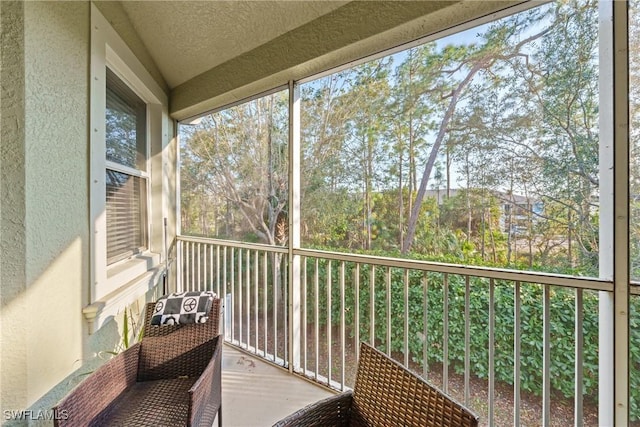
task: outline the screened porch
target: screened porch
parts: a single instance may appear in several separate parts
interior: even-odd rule
[[[301,79],[179,120],[180,231],[172,246],[177,290],[212,290],[225,299],[224,338],[229,345],[288,370],[293,380],[312,381],[339,392],[353,387],[359,341],[369,342],[477,412],[483,425],[600,425],[636,423],[637,337],[633,327],[637,314],[636,183],[634,125],[623,118],[635,115],[635,90],[624,78],[634,76],[635,3],[624,12],[617,3],[584,1],[520,5]],[[631,46],[626,56],[614,46]]]

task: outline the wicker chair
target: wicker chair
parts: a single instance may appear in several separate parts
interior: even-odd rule
[[[201,324],[150,326],[155,303],[147,303],[143,340],[107,362],[90,375],[64,398],[54,409],[57,413],[65,414],[66,420],[56,419],[55,426],[211,426],[218,412],[218,425],[222,426],[221,395],[221,362],[222,340],[219,334],[220,299],[214,298],[208,322]]]
[[[328,398],[308,406],[279,421],[274,427],[294,426],[298,427],[311,426],[375,426],[386,427],[399,426],[406,427],[459,426],[469,427],[479,425],[477,416],[430,385],[425,381],[382,353],[367,344],[362,343],[360,353],[354,389]]]

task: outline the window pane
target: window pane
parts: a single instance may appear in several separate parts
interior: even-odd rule
[[[207,116],[197,125],[180,125],[181,156],[181,187],[182,229],[185,234],[199,235],[285,246],[288,239],[288,91],[284,90]]]
[[[106,174],[106,204],[107,226],[107,260],[109,264],[139,252],[147,245],[146,226],[146,179],[107,169]]]
[[[302,85],[302,222],[302,239],[305,246],[381,252],[450,262],[598,276],[598,141],[598,6],[596,1],[582,0],[547,4]]]
[[[144,171],[146,167],[146,104],[110,70],[107,67],[106,108],[106,159],[119,164]]]

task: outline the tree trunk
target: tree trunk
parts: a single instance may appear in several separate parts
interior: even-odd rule
[[[451,164],[450,149],[449,144],[447,144],[446,149],[446,197],[448,200],[451,196]]]
[[[411,248],[415,234],[418,219],[430,176],[438,154],[441,145],[447,132],[448,126],[452,118],[460,96],[464,88],[470,83],[473,78],[485,65],[482,60],[473,66],[465,78],[456,88],[452,93],[448,107],[440,124],[439,130],[429,155],[421,180],[413,207],[412,207],[408,225],[407,233],[403,242],[402,253],[406,254]]]

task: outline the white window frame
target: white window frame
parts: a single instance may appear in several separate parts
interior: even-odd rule
[[[102,323],[126,306],[142,296],[156,285],[161,274],[162,230],[161,224],[166,216],[166,202],[162,176],[165,163],[165,148],[168,144],[168,99],[165,93],[96,7],[93,3],[91,7],[90,124],[90,221],[89,305],[83,311],[90,324],[89,332],[100,327]],[[106,185],[105,171],[111,163],[106,160],[105,126],[106,104],[106,70],[107,66],[147,104],[147,141],[146,145],[147,177],[147,250],[107,266],[106,217]],[[119,164],[116,169],[123,168]]]

